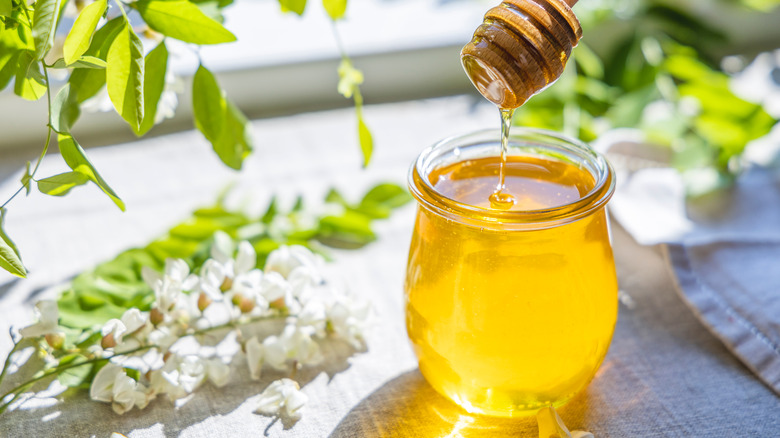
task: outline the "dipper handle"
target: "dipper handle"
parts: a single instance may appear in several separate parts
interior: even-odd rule
[[[469,78],[483,96],[503,109],[517,108],[532,96],[552,83],[561,75],[572,50],[577,44],[582,35],[581,26],[571,7],[578,0],[504,0],[500,5],[489,10],[486,14],[482,25],[477,28],[471,41],[462,49],[461,60]]]

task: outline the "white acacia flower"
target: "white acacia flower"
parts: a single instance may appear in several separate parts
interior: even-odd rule
[[[166,314],[171,311],[179,300],[182,293],[181,285],[168,277],[167,276],[157,282],[154,288],[156,309],[164,314]]]
[[[139,309],[135,308],[131,308],[124,312],[121,318],[122,323],[125,325],[128,334],[134,333],[143,327],[145,327],[148,321],[148,314],[142,313]]]
[[[319,345],[313,338],[315,331],[314,327],[306,326],[300,327],[293,324],[288,324],[284,329],[281,335],[277,336],[269,336],[263,342],[263,360],[275,369],[280,370],[286,369],[288,360],[294,361],[301,365],[315,365],[320,363],[323,358]]]
[[[154,288],[159,281],[167,278],[172,284],[178,284],[180,289],[190,291],[197,285],[198,279],[196,275],[191,275],[189,266],[184,260],[170,258],[166,260],[164,271],[161,273],[147,267],[142,267],[142,278],[150,287]]]
[[[233,282],[231,290],[234,293],[238,293],[247,296],[261,296],[263,273],[258,269],[253,269],[245,273],[236,276]]]
[[[261,371],[263,363],[263,345],[258,341],[257,337],[252,337],[246,342],[245,347],[247,364],[250,371],[250,375],[253,380],[259,380],[261,375]]]
[[[302,267],[307,267],[314,273],[319,273],[322,262],[322,258],[316,255],[305,247],[298,245],[282,246],[270,253],[266,262],[265,269],[266,273],[271,272],[277,272],[287,279],[295,268]],[[317,279],[318,284],[321,279]]]
[[[223,362],[221,358],[215,357],[205,361],[206,369],[206,374],[209,380],[213,384],[217,387],[223,387],[229,382],[230,374],[230,369],[229,365]]]
[[[110,335],[111,346],[117,345],[122,343],[125,334],[132,334],[138,331],[145,326],[148,321],[148,316],[144,315],[136,308],[131,308],[124,313],[120,319],[111,319],[101,328],[101,333],[105,340]]]
[[[102,326],[101,333],[104,339],[103,344],[103,348],[111,348],[122,341],[124,334],[127,330],[123,322],[118,319],[111,319]]]
[[[109,363],[102,368],[96,375],[92,383],[90,390],[90,397],[94,400],[108,403],[112,403],[113,410],[118,414],[123,414],[136,406],[142,409],[147,405],[149,400],[144,387],[127,375],[125,371],[122,367]]]
[[[322,284],[323,281],[322,276],[314,266],[300,266],[293,269],[287,277],[287,280],[290,284],[293,290],[293,294],[297,297],[302,296],[307,291]]]
[[[213,300],[218,301],[222,300],[223,296],[221,289],[226,277],[225,270],[221,263],[214,259],[209,259],[204,264],[201,269],[199,286],[201,291],[205,293]]]
[[[589,432],[576,430],[571,433],[553,407],[547,407],[539,410],[536,415],[537,419],[540,437],[551,437],[555,436],[573,438],[594,438],[594,435]]]
[[[243,241],[239,243],[235,259],[232,256],[234,246],[232,241],[229,236],[224,233],[215,233],[214,237],[215,241],[211,249],[211,257],[222,265],[225,275],[232,279],[243,274],[247,273],[256,267],[256,252],[249,242]]]
[[[335,335],[349,343],[356,349],[360,349],[365,346],[364,333],[367,326],[367,322],[370,311],[370,305],[366,302],[360,302],[347,297],[342,296],[337,298],[327,311],[327,323],[328,327]]]
[[[286,304],[293,298],[291,285],[287,281],[280,273],[273,271],[269,272],[266,272],[262,279],[260,292],[265,299],[270,303],[283,299]]]
[[[159,350],[155,348],[154,348],[129,355],[117,355],[111,358],[111,362],[124,368],[137,369],[141,374],[145,374],[150,371],[161,369],[164,365],[164,354]],[[122,351],[115,350],[118,353]]]
[[[283,415],[293,419],[299,419],[302,413],[302,409],[308,401],[308,397],[301,391],[298,383],[290,379],[284,378],[279,380],[272,382],[260,395],[256,412],[265,415]]]
[[[736,94],[748,100],[762,104],[767,112],[775,117],[780,117],[780,48],[772,52],[766,52],[759,54],[751,64],[740,73],[736,75],[730,85]]]
[[[308,326],[313,328],[316,336],[321,337],[325,335],[327,316],[325,303],[318,296],[312,296],[307,299],[302,306],[301,310],[297,313],[295,321],[296,325],[301,326]]]
[[[207,371],[206,366],[198,355],[186,355],[184,356],[174,355],[167,360],[165,365],[162,369],[162,377],[167,381],[169,386],[165,392],[175,400],[191,393],[202,384],[206,376]]]
[[[171,328],[166,326],[160,326],[151,331],[147,337],[148,343],[154,345],[158,346],[162,351],[167,351],[178,339],[177,333],[173,332]]]
[[[30,326],[21,329],[20,332],[23,337],[35,337],[58,333],[59,332],[58,327],[59,313],[58,311],[57,302],[53,300],[42,300],[37,302],[34,310],[37,318],[37,322]]]

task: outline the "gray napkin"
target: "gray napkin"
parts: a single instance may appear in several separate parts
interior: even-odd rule
[[[733,189],[683,204],[670,195],[677,182],[668,170],[650,169],[625,182],[616,195],[612,211],[620,222],[642,243],[667,242],[668,257],[682,298],[704,325],[717,337],[750,369],[775,392],[780,394],[780,174],[769,169],[754,168],[741,176]],[[678,224],[673,233],[660,233],[660,225]]]

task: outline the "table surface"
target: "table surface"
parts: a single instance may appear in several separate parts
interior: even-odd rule
[[[128,247],[141,245],[162,233],[198,206],[211,203],[219,189],[236,181],[235,195],[250,197],[249,208],[260,209],[275,192],[292,203],[297,192],[318,200],[332,185],[355,196],[376,181],[404,182],[409,164],[423,148],[444,137],[479,128],[498,127],[496,110],[462,96],[365,108],[376,139],[376,154],[369,170],[361,170],[351,110],[339,110],[254,122],[257,150],[239,175],[221,166],[199,133],[189,132],[88,151],[93,162],[128,205],[128,213],[121,213],[93,186],[78,189],[63,199],[35,194],[12,202],[6,229],[19,244],[31,273],[28,280],[14,280],[0,273],[0,333],[31,322],[34,301],[56,295],[57,284]],[[291,425],[253,413],[257,395],[276,376],[268,372],[260,382],[249,381],[245,365],[237,364],[234,380],[221,390],[206,384],[178,409],[165,400],[156,400],[147,409],[116,416],[108,405],[89,401],[85,393],[70,395],[60,402],[41,396],[0,417],[0,437],[93,436],[107,438],[114,431],[133,437],[231,437],[267,435],[290,437],[480,437],[537,436],[534,419],[501,420],[468,415],[435,393],[421,377],[404,330],[402,284],[414,212],[411,204],[376,226],[380,239],[362,250],[336,252],[335,266],[354,293],[372,301],[377,321],[367,337],[369,350],[348,359],[332,359],[322,366],[305,370],[297,375],[310,401],[301,420]],[[559,412],[570,429],[590,430],[598,437],[635,437],[774,436],[780,428],[780,400],[711,335],[679,298],[662,246],[641,247],[615,222],[612,227],[620,288],[631,298],[630,307],[621,302],[618,321],[610,352],[592,384]],[[47,176],[66,169],[60,158],[53,154],[45,159],[40,175]],[[0,193],[11,193],[19,175],[11,175],[0,186]],[[0,358],[4,358],[11,345],[7,336],[0,338]]]

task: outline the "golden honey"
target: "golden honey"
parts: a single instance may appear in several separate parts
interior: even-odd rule
[[[487,131],[447,140],[425,151],[410,171],[410,189],[420,203],[410,250],[405,288],[407,329],[423,375],[436,390],[472,412],[501,416],[533,415],[540,407],[562,405],[590,382],[607,352],[617,317],[617,285],[605,206],[615,187],[611,169],[604,159],[581,143],[544,131],[518,130],[511,137],[505,168],[505,191],[516,199],[509,210],[492,209],[489,199],[495,189],[501,163],[498,133]]]

